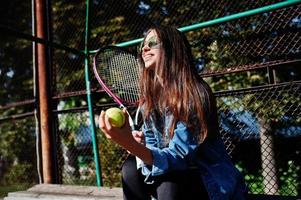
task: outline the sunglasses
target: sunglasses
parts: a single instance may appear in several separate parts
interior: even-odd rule
[[[151,49],[159,49],[161,47],[161,43],[159,42],[157,42],[156,37],[151,37],[147,42],[143,42],[139,45],[138,50],[140,52],[142,52],[142,49],[146,46]]]

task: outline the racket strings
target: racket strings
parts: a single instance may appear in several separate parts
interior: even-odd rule
[[[128,103],[135,103],[138,101],[139,95],[138,81],[139,69],[136,57],[126,52],[120,51],[115,49],[108,50],[100,53],[97,57],[97,65],[98,71],[101,77],[101,78],[113,93],[124,101]]]

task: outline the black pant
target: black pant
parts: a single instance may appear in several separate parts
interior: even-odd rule
[[[147,184],[143,181],[145,177],[141,174],[141,171],[136,169],[136,160],[134,156],[129,156],[125,161],[122,168],[122,173],[123,195],[125,200],[151,200],[151,196],[155,197],[158,200],[193,200],[208,199],[208,195],[203,185],[197,170],[181,171],[177,171],[155,177],[155,181],[154,184]]]

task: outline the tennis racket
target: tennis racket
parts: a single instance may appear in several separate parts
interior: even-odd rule
[[[122,108],[131,105],[136,105],[138,101],[139,95],[138,79],[139,75],[139,68],[137,60],[135,56],[121,47],[111,46],[99,49],[96,53],[93,60],[93,70],[97,80],[102,87],[109,96]],[[135,130],[135,126],[137,125],[139,109],[136,112],[135,123],[129,113],[129,122],[132,129]]]

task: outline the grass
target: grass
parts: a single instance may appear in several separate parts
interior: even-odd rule
[[[2,198],[6,197],[9,192],[13,192],[18,191],[25,190],[31,187],[33,185],[25,184],[19,184],[15,185],[0,185],[0,198]]]

